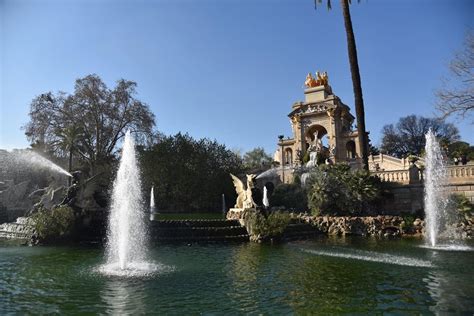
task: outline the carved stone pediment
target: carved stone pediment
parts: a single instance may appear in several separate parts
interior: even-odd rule
[[[325,113],[335,108],[336,106],[332,104],[328,103],[320,102],[322,103],[317,103],[309,104],[302,106],[294,111],[288,116],[292,117],[295,116],[299,116],[307,114],[310,114]]]

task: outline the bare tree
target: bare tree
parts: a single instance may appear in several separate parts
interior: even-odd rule
[[[466,36],[464,49],[456,54],[450,65],[451,78],[445,80],[443,87],[436,92],[437,99],[437,108],[443,118],[454,114],[460,118],[465,118],[474,113],[474,30],[470,30]]]
[[[453,124],[444,122],[444,120],[435,118],[427,118],[414,115],[410,115],[405,117],[400,118],[396,124],[389,124],[384,126],[382,132],[382,138],[381,151],[400,158],[407,156],[409,154],[422,155],[426,142],[425,135],[430,129],[435,133],[437,138],[444,144],[449,144],[460,139],[458,130]]]
[[[31,103],[30,120],[24,127],[27,138],[31,141],[45,144],[58,156],[69,156],[69,161],[72,162],[72,156],[76,155],[79,159],[87,163],[93,173],[96,166],[106,163],[113,157],[117,150],[117,145],[124,136],[129,128],[141,142],[152,136],[154,121],[154,115],[146,104],[135,98],[135,93],[136,82],[120,79],[114,89],[109,89],[97,75],[90,75],[76,80],[74,95],[68,95],[62,92],[55,95],[49,92],[36,97]]]

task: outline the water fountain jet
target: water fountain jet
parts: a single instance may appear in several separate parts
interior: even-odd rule
[[[150,221],[152,221],[156,219],[156,210],[154,194],[154,186],[152,186],[150,194]]]
[[[154,190],[154,186],[152,186],[150,194],[150,212],[154,212],[156,207],[155,206]]]
[[[30,150],[18,150],[9,153],[7,160],[12,160],[25,166],[25,168],[33,168],[48,169],[51,171],[59,173],[69,177],[73,177],[70,173],[56,164],[42,156],[37,153]]]
[[[433,131],[429,130],[425,136],[426,140],[425,150],[426,154],[425,161],[424,184],[425,227],[426,233],[425,238],[427,243],[427,247],[439,250],[462,251],[470,251],[472,248],[459,243],[458,236],[453,226],[456,220],[454,210],[449,210],[449,198],[445,186],[447,183],[447,173],[445,161],[439,144]],[[440,239],[443,239],[443,244],[438,243]]]
[[[263,198],[262,202],[266,210],[269,206],[270,206],[268,196],[268,191],[266,186],[264,186],[263,191]]]
[[[147,248],[148,240],[146,222],[146,213],[144,209],[140,176],[135,150],[134,141],[129,130],[125,136],[120,163],[116,178],[114,182],[112,199],[108,225],[106,252],[107,263],[98,269],[99,271],[108,275],[123,276],[146,276],[152,274],[159,269],[161,271],[169,269],[163,265],[147,262]]]
[[[443,190],[443,186],[445,182],[446,170],[444,161],[439,144],[433,131],[430,129],[426,135],[426,142],[425,149],[426,155],[425,159],[426,163],[424,175],[424,194],[425,212],[426,236],[429,243],[432,247],[436,246],[441,223],[442,215],[445,211],[446,205],[446,198]]]

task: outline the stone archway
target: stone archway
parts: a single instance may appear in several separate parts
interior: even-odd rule
[[[352,140],[351,140],[346,143],[346,157],[350,159],[352,159],[356,158],[356,146],[354,141]]]
[[[293,163],[293,152],[291,148],[286,148],[285,151],[285,164],[288,165],[292,165]]]

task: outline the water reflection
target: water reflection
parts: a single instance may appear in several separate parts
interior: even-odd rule
[[[235,305],[240,306],[241,312],[247,312],[259,310],[259,289],[261,282],[259,279],[263,277],[262,265],[267,261],[265,253],[262,256],[262,246],[255,244],[246,244],[238,247],[232,252],[231,269],[229,269],[228,276],[232,283],[231,290],[228,294],[228,296]]]
[[[106,313],[112,315],[128,315],[145,314],[147,311],[145,301],[145,295],[146,291],[144,283],[142,280],[134,281],[130,280],[108,279],[104,282],[103,290],[99,293],[104,304]]]
[[[153,313],[187,315],[210,314],[262,314],[266,315],[309,314],[417,314],[474,313],[474,276],[471,272],[474,259],[474,252],[462,251],[449,252],[420,248],[420,242],[405,240],[388,241],[347,238],[335,240],[326,239],[270,246],[254,244],[210,245],[159,245],[150,255],[150,259],[175,268],[172,272],[155,274],[150,277],[127,277],[104,276],[93,269],[103,262],[102,249],[81,249],[65,247],[11,248],[0,248],[0,315],[37,313],[42,314],[101,314],[124,315]],[[349,257],[318,255],[301,251],[302,248],[317,251],[335,251],[339,253],[368,256],[388,255],[432,262],[433,268],[389,264],[385,262],[360,260]]]
[[[331,314],[335,312],[350,313],[361,313],[376,309],[377,278],[373,274],[378,272],[372,267],[337,258],[317,256],[311,255],[301,251],[293,253],[294,261],[298,268],[284,274],[284,282],[291,285],[292,289],[288,298],[288,302],[297,314],[307,314],[316,310],[320,313],[325,314]],[[295,248],[295,252],[301,246],[299,245]]]
[[[430,250],[428,254],[432,261],[440,265],[441,269],[432,269],[429,273],[423,280],[432,299],[432,305],[429,309],[437,314],[442,313],[467,313],[474,311],[474,298],[469,296],[469,293],[474,293],[474,284],[466,277],[466,273],[470,273],[469,271],[452,269],[455,265],[459,254],[440,251],[434,251]]]

